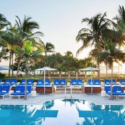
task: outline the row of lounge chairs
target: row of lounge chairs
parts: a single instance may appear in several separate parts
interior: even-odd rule
[[[4,82],[0,85],[10,85],[10,86],[18,84],[17,83],[17,79],[6,79],[5,82]],[[54,85],[66,85],[66,79],[55,79],[54,81]],[[101,85],[101,83],[99,79],[91,79],[93,80],[89,79],[88,82],[89,85]],[[71,79],[71,85],[82,85],[83,83],[82,79]],[[39,85],[44,85],[44,80],[42,79],[38,79],[38,82],[37,80],[36,86]],[[27,85],[34,85],[34,80],[32,79],[28,79],[27,81]],[[109,79],[104,79],[105,86],[106,85],[111,85],[111,80]],[[50,79],[45,79],[45,85],[50,85]],[[125,85],[125,79],[121,79],[118,81],[122,84],[120,85]],[[19,85],[25,85],[25,79],[22,79],[22,80]],[[115,85],[119,85],[117,84],[115,79],[112,80],[114,86]],[[0,80],[0,84],[2,82],[1,78]]]

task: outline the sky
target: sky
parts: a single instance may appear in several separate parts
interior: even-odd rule
[[[76,56],[76,52],[78,49],[82,44],[82,42],[76,43],[76,38],[78,31],[84,27],[87,27],[87,24],[83,24],[82,25],[81,20],[86,17],[90,18],[94,16],[99,13],[102,13],[107,12],[107,17],[111,19],[118,14],[118,11],[119,5],[125,5],[125,0],[1,0],[0,5],[0,13],[4,14],[5,17],[13,24],[15,24],[16,15],[18,15],[23,21],[24,15],[29,16],[33,18],[33,20],[38,22],[40,26],[40,31],[44,33],[44,35],[41,39],[45,42],[50,42],[54,44],[55,46],[55,51],[63,54],[67,51],[69,51],[73,52],[74,56]],[[91,49],[91,46],[80,53],[78,57],[82,59],[88,56],[88,54]],[[1,65],[8,65],[8,61],[2,61]]]

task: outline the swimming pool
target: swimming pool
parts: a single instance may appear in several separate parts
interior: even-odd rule
[[[109,106],[110,105],[103,106],[105,105],[95,105],[94,103],[90,103],[86,101],[82,100],[75,99],[71,100],[69,99],[65,99],[67,100],[56,100],[48,101],[41,105],[14,105],[1,105],[0,108],[0,125],[125,125],[125,106],[121,105]]]

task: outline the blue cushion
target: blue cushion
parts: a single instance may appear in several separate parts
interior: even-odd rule
[[[92,84],[93,86],[94,82],[93,79],[88,79],[88,84],[91,85]]]

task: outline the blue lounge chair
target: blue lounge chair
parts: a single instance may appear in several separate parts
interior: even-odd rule
[[[4,98],[5,95],[8,94],[9,90],[10,90],[10,86],[0,86],[0,96],[2,96]]]
[[[83,82],[82,79],[77,79],[77,85],[82,85]]]
[[[11,79],[6,79],[4,83],[2,85],[6,86],[5,85],[7,86],[10,85]]]
[[[94,85],[101,85],[100,80],[98,79],[94,79],[94,81],[93,79]]]
[[[30,86],[32,86],[34,81],[33,79],[28,79],[27,81],[27,85]],[[22,79],[21,83],[18,85],[22,85],[20,86],[25,85],[25,79]]]
[[[125,79],[121,79],[119,80],[122,85],[125,85]]]
[[[50,83],[50,79],[45,79],[45,85],[49,85]]]
[[[125,95],[124,91],[123,93],[122,91],[122,87],[120,86],[114,86],[113,89],[117,94],[118,95]]]
[[[66,85],[66,79],[61,79],[60,82],[61,85]]]
[[[18,96],[18,97],[26,95],[25,94],[25,86],[16,86],[15,91],[11,94],[11,98],[13,96]],[[32,87],[31,86],[27,86],[27,94],[28,96],[31,92]]]
[[[28,79],[27,84],[27,85],[31,85],[32,86],[34,82],[34,80],[32,79]]]
[[[17,79],[11,79],[10,84],[11,86],[16,84],[17,83]]]
[[[88,79],[88,84],[90,85],[94,85],[94,80],[92,79]]]
[[[78,85],[76,86],[82,85],[82,79],[71,79],[71,85]]]
[[[54,79],[54,85],[60,85],[60,80],[58,79]]]
[[[111,80],[109,79],[104,79],[105,86],[106,85],[111,85]],[[114,78],[112,81],[113,82],[112,85],[117,85],[116,81],[115,80]]]
[[[43,85],[44,81],[43,83],[43,79],[38,79],[36,86],[37,85]]]
[[[110,95],[111,93],[111,86],[105,86],[105,88],[106,94]],[[113,88],[112,93],[112,95],[117,95],[117,94],[114,90]]]
[[[2,80],[1,78],[0,81],[0,85],[2,81]]]
[[[77,85],[77,80],[75,79],[71,79],[71,85]]]
[[[55,79],[54,81],[54,85],[66,85],[66,80],[64,79],[59,80],[61,79]]]
[[[123,93],[122,90],[121,86],[114,86],[113,88],[112,95],[117,95],[115,96],[120,95],[125,95],[124,91]],[[106,94],[111,95],[111,87],[109,86],[105,86],[105,88]]]

